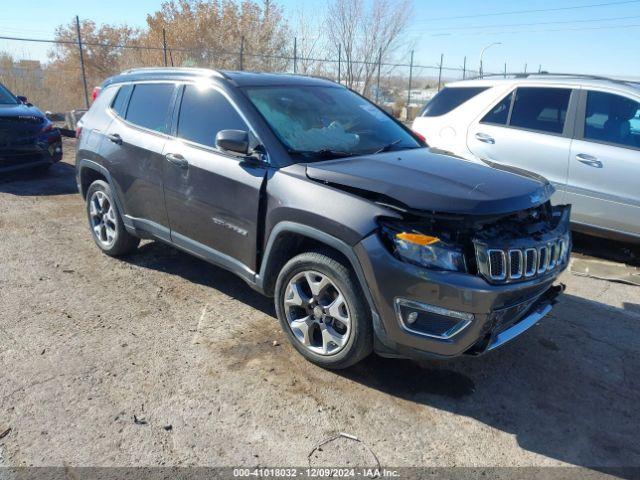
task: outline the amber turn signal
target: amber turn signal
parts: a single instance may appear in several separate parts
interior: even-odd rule
[[[404,241],[422,246],[432,245],[433,244],[439,242],[439,238],[422,234],[404,232],[396,234],[396,239]]]

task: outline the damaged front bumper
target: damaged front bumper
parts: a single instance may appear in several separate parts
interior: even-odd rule
[[[565,287],[552,285],[568,264],[566,260],[552,269],[543,271],[530,278],[522,278],[518,281],[494,283],[478,274],[431,270],[401,261],[390,253],[377,234],[372,234],[354,247],[375,305],[374,326],[376,337],[376,350],[381,356],[417,358],[449,358],[464,354],[480,354],[496,349],[520,335],[549,313],[558,295]]]

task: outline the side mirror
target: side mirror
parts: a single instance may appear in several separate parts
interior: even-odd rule
[[[248,155],[249,151],[249,136],[248,132],[240,130],[222,130],[217,133],[215,143],[217,148],[227,151],[244,155]]]
[[[26,96],[17,96],[18,100],[19,100],[24,104],[28,104],[28,100]]]

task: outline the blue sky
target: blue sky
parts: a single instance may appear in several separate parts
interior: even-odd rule
[[[526,62],[529,70],[537,70],[540,64],[544,70],[560,72],[575,72],[640,77],[640,0],[531,0],[527,1],[487,0],[414,0],[414,10],[407,34],[407,43],[415,49],[415,60],[417,64],[436,65],[443,53],[445,66],[461,66],[466,55],[469,65],[477,69],[481,48],[494,42],[502,42],[485,53],[485,71],[502,71],[505,60],[509,71],[522,71]],[[27,0],[9,9],[6,4],[17,4],[5,0],[0,7],[0,36],[51,38],[57,24],[69,22],[76,13],[82,18],[90,18],[99,23],[127,23],[133,26],[144,26],[147,14],[160,8],[161,0],[111,0],[107,2],[58,0],[54,2],[41,0]],[[31,43],[0,40],[0,49],[9,51],[17,57],[44,60],[49,47]],[[300,7],[317,18],[326,5],[326,0],[276,0],[292,17]],[[563,8],[563,10],[508,14],[502,13],[525,10],[545,10]],[[596,4],[602,5],[583,8],[573,8]]]

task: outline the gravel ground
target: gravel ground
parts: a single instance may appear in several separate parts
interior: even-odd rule
[[[371,451],[387,466],[640,466],[640,379],[640,288],[564,274],[562,280],[569,287],[552,314],[520,339],[488,356],[422,364],[372,357],[356,367],[338,373],[323,370],[304,361],[287,343],[274,316],[273,304],[232,275],[162,244],[148,241],[129,258],[113,259],[101,254],[91,240],[82,202],[76,191],[73,174],[73,141],[67,141],[65,160],[43,175],[19,174],[0,179],[0,436],[0,465],[128,466],[133,465],[205,465],[209,466],[306,465],[313,446],[341,431],[357,436],[364,444],[341,438],[317,451],[309,458],[313,465],[375,464]],[[589,249],[602,241],[585,237],[579,241]]]

